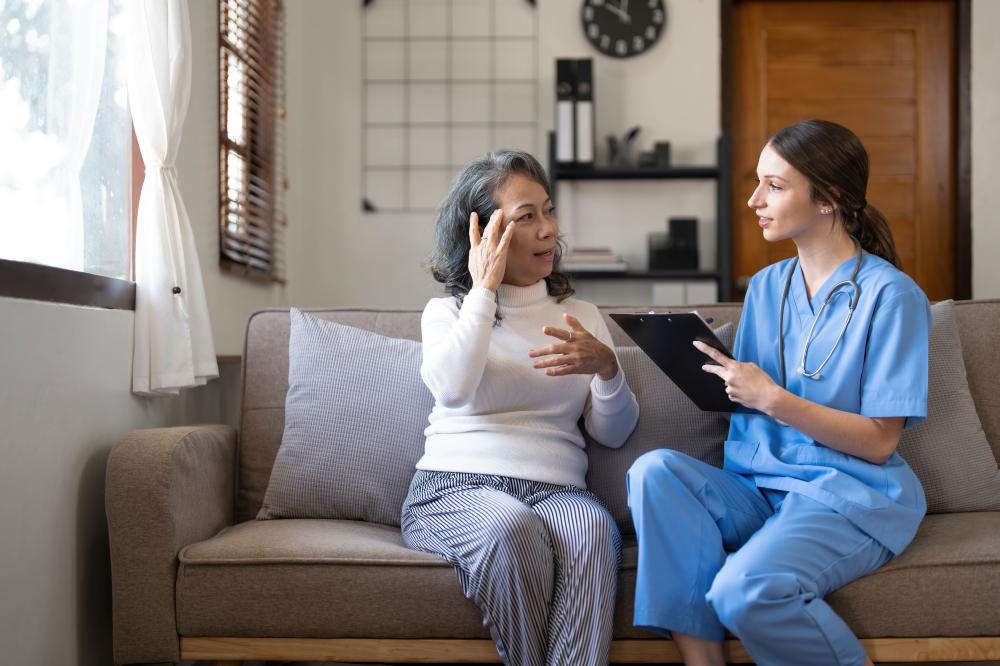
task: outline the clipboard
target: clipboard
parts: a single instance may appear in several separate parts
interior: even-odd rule
[[[706,363],[715,363],[710,358],[693,346],[692,342],[698,340],[713,347],[732,359],[732,354],[716,336],[702,317],[695,312],[683,313],[660,313],[610,314],[611,319],[616,322],[643,351],[702,411],[721,412],[736,412],[740,405],[730,400],[725,391],[725,383],[721,378],[702,369]]]

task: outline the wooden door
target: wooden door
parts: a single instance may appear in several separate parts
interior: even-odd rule
[[[734,294],[743,295],[746,278],[770,263],[795,254],[792,242],[770,243],[764,240],[747,200],[752,191],[759,152],[769,136],[782,127],[803,119],[822,118],[843,124],[859,135],[871,158],[867,199],[888,218],[903,266],[932,300],[953,297],[955,290],[955,7],[952,1],[779,2],[759,1],[735,2],[729,23],[732,37],[728,122],[732,135],[732,202]]]

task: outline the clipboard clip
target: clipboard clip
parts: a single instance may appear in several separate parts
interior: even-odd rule
[[[652,309],[648,311],[639,311],[632,313],[638,315],[643,315],[647,314],[651,315],[664,314],[673,314],[669,311],[659,313]],[[703,321],[710,326],[715,320],[711,317],[706,318],[702,317]],[[693,313],[698,314],[697,311],[692,311]]]

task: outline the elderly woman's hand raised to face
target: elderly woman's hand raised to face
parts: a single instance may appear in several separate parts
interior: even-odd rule
[[[529,350],[529,357],[534,358],[549,356],[553,358],[535,361],[534,368],[545,368],[546,375],[555,376],[574,374],[596,374],[604,381],[614,378],[618,372],[618,364],[614,352],[584,328],[579,321],[567,313],[563,313],[570,330],[547,326],[543,328],[543,333],[563,341],[546,347]]]
[[[503,280],[506,268],[508,250],[515,224],[512,219],[501,232],[503,212],[500,208],[493,212],[484,230],[480,234],[478,213],[472,212],[470,216],[470,237],[469,270],[473,283],[473,287],[481,287],[495,292]]]

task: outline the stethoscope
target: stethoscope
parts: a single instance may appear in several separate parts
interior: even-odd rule
[[[856,280],[862,263],[863,251],[858,240],[854,239],[856,250],[856,261],[850,278],[834,285],[828,293],[819,311],[815,316],[804,343],[798,373],[808,378],[817,380],[821,379],[821,372],[830,360],[845,334],[861,295],[861,289]],[[849,305],[849,310],[840,332],[830,351],[820,365],[813,371],[809,371],[806,366],[808,352],[817,325],[822,316],[824,311],[834,296],[839,295],[840,288],[846,286],[852,288],[852,296]],[[779,325],[778,352],[780,363],[780,377],[782,387],[787,387],[784,354],[783,329],[783,318],[784,308],[792,280],[797,268],[798,260],[796,256],[786,278],[784,285],[779,308]]]

